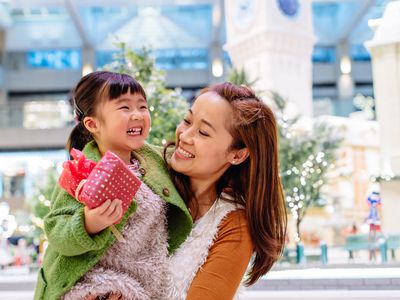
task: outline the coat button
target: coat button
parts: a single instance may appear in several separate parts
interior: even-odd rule
[[[163,188],[163,192],[162,190],[164,196],[169,196],[170,194],[170,192],[168,188]]]
[[[146,173],[146,170],[143,168],[139,168],[139,172],[143,177]]]

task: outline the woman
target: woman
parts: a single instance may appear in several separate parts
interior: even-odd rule
[[[260,277],[268,272],[281,254],[284,244],[287,223],[284,199],[278,169],[278,147],[276,122],[272,112],[249,88],[228,83],[223,83],[204,89],[196,100],[183,121],[177,128],[175,149],[169,162],[175,184],[186,202],[195,223],[191,234],[171,258],[173,285],[169,299],[232,299],[238,288],[251,258],[254,254],[247,276],[246,285],[254,284]]]

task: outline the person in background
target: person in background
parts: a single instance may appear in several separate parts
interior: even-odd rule
[[[271,109],[260,100],[250,88],[226,83],[221,83],[202,90],[183,120],[176,129],[176,140],[172,155],[169,147],[165,148],[164,156],[169,163],[173,179],[178,190],[185,200],[194,221],[194,227],[188,238],[177,250],[171,258],[171,267],[173,283],[167,299],[216,299],[221,300],[233,298],[251,261],[246,280],[247,285],[254,284],[260,277],[268,272],[281,255],[285,242],[287,218],[278,165],[278,144],[276,120]]]

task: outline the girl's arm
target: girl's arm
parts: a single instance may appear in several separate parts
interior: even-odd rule
[[[213,300],[217,300],[233,299],[234,296],[241,282],[253,252],[253,246],[248,228],[244,210],[237,210],[229,214],[222,222],[219,229],[218,236],[214,243],[211,247],[206,261],[199,270],[192,282],[187,295],[187,300],[198,300],[202,299]]]
[[[105,246],[110,236],[110,229],[108,228],[94,235],[89,235],[85,228],[84,205],[79,202],[58,186],[57,186],[53,194],[49,213],[44,219],[44,229],[50,245],[56,251],[65,256],[74,256],[82,254],[92,250],[99,250]]]

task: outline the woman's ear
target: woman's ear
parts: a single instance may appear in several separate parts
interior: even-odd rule
[[[246,160],[249,155],[249,152],[247,147],[237,150],[234,150],[233,152],[233,156],[230,162],[234,165],[237,165],[241,163]]]
[[[86,128],[90,133],[94,134],[98,132],[100,127],[100,123],[99,123],[98,119],[97,119],[93,117],[85,117],[83,121],[83,123]]]

